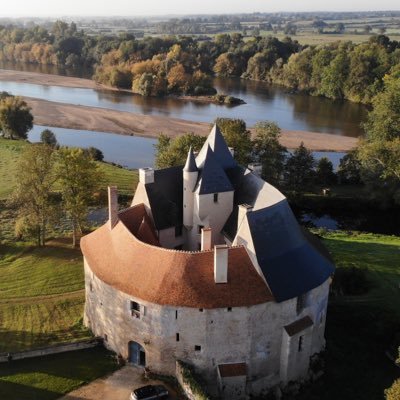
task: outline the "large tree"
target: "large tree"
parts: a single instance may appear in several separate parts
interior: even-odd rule
[[[278,142],[281,135],[281,130],[276,123],[268,121],[259,122],[254,126],[255,136],[253,142],[253,156],[255,161],[261,163],[262,167],[262,178],[274,185],[279,185],[282,176],[284,168],[287,151],[287,149]]]
[[[27,132],[33,127],[33,117],[31,113],[31,108],[20,97],[8,96],[0,100],[0,126],[4,136],[13,139],[27,139]]]
[[[306,148],[302,142],[299,147],[294,150],[292,155],[288,159],[285,166],[285,182],[288,188],[296,193],[300,193],[310,188],[314,181],[315,175],[314,167],[315,165],[315,160],[311,151]]]
[[[54,155],[53,148],[47,145],[41,144],[35,144],[27,147],[21,157],[17,167],[16,178],[16,187],[12,196],[12,201],[18,210],[18,229],[33,234],[39,246],[44,246],[46,240],[47,226],[49,222],[56,214],[56,209],[52,192],[55,180],[54,171]]]
[[[172,139],[161,133],[155,146],[156,150],[156,159],[155,164],[157,168],[167,168],[167,167],[183,165],[185,163],[190,146],[195,151],[199,151],[204,143],[206,138],[202,136],[192,133],[188,133]]]
[[[58,157],[56,171],[62,198],[62,202],[64,210],[71,221],[73,234],[73,247],[77,246],[77,240],[87,219],[88,208],[93,199],[93,195],[99,187],[101,180],[101,174],[96,163],[87,152],[78,148],[61,148],[58,152]]]

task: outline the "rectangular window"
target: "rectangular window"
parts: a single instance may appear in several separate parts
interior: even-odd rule
[[[178,310],[176,310],[175,313],[175,319],[178,319]]]
[[[200,308],[199,311],[202,312],[204,311],[203,308]]]
[[[301,336],[299,337],[298,346],[298,352],[301,352],[303,349],[303,344],[304,346],[303,339],[304,339],[303,336]]]
[[[198,234],[201,234],[202,230],[204,227],[203,225],[198,225]]]
[[[297,304],[296,306],[297,314],[299,314],[303,311],[307,304],[307,294],[304,294],[297,297]]]
[[[180,333],[176,333],[176,340],[178,343],[180,339],[179,334]]]
[[[232,310],[232,307],[228,307],[227,310],[229,312],[233,311]]]
[[[195,351],[201,351],[201,346],[199,345],[195,345]]]
[[[134,301],[130,301],[130,308],[131,314],[133,317],[140,318],[140,304]]]
[[[214,201],[214,203],[217,203],[218,201],[218,193],[214,193],[213,197]]]
[[[182,225],[179,225],[175,226],[175,237],[179,237],[182,236],[182,229],[183,231]]]

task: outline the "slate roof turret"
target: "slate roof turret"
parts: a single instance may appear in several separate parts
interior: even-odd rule
[[[187,158],[186,163],[183,169],[183,171],[188,172],[197,172],[198,170],[196,163],[194,154],[192,148],[193,147],[190,147]]]
[[[206,158],[208,147],[210,147],[215,156],[218,163],[224,170],[236,167],[237,164],[230,151],[220,130],[215,123],[207,139],[198,155],[196,159],[197,166],[200,168],[203,167]]]

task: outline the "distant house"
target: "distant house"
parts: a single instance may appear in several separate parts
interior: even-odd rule
[[[299,226],[283,194],[260,178],[258,165],[251,165],[247,168],[238,165],[218,129],[215,125],[197,157],[190,149],[185,166],[156,170],[148,168],[139,170],[140,179],[131,207],[118,213],[116,188],[109,188],[109,220],[105,225],[83,238],[81,244],[85,262],[86,299],[85,322],[95,335],[104,337],[107,346],[133,363],[163,374],[175,374],[175,360],[181,360],[193,366],[204,378],[212,394],[229,399],[240,398],[265,391],[272,387],[307,378],[311,356],[325,348],[324,332],[330,280],[334,267],[327,252],[317,240]]]

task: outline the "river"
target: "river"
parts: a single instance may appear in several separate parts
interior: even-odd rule
[[[148,115],[156,115],[209,123],[218,117],[239,118],[245,120],[248,126],[253,126],[257,121],[270,120],[275,121],[282,129],[310,131],[336,134],[346,136],[357,137],[363,134],[360,124],[365,119],[367,110],[365,106],[346,101],[333,101],[328,99],[299,94],[291,94],[286,89],[265,83],[238,79],[215,79],[215,86],[219,92],[242,98],[247,104],[230,107],[228,106],[182,100],[170,97],[158,98],[145,97],[128,93],[112,91],[37,85],[28,83],[0,82],[0,90],[4,90],[16,95],[20,95],[58,102],[97,107]],[[24,68],[35,70],[34,66]],[[9,64],[0,65],[10,68]],[[14,69],[23,69],[16,65]]]

